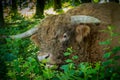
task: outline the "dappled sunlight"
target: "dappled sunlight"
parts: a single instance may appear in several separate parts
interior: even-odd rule
[[[24,17],[30,18],[34,16],[36,11],[34,10],[36,9],[31,9],[28,7],[26,8],[25,8],[19,11],[20,14]],[[44,14],[45,16],[58,14],[56,11],[55,12],[53,8],[48,8],[50,9],[44,10]],[[63,8],[63,10],[62,8],[63,12],[69,11],[68,10],[72,8],[70,7],[66,7],[68,8]]]
[[[9,16],[10,12],[10,8],[8,7],[6,7],[3,11],[4,18],[8,16]]]
[[[68,7],[67,8],[63,8],[63,11],[66,12],[70,9],[72,8]]]
[[[62,6],[64,7],[68,7],[71,6],[70,2],[65,2]]]
[[[36,10],[35,6],[33,9],[31,9],[28,7],[22,9],[20,9],[22,10],[18,9],[18,13],[20,13],[23,17],[28,18],[32,18],[35,14]],[[59,12],[54,11],[54,9],[53,8],[49,8],[49,9],[44,10],[44,14],[45,16],[58,14]],[[4,18],[9,16],[10,15],[9,12],[10,12],[9,9],[11,8],[6,8],[4,11]],[[66,12],[73,7],[66,7],[59,10],[65,12]]]
[[[35,9],[31,9],[28,7],[26,8],[25,8],[19,11],[20,14],[24,17],[30,18],[34,16],[35,12]]]
[[[44,11],[45,16],[46,15],[55,14],[57,14],[54,10],[53,8],[50,8]]]
[[[59,13],[53,10],[55,9],[52,8],[50,8],[44,11],[45,16],[46,15],[50,15],[53,14],[54,15]],[[69,7],[64,8],[60,9],[61,11],[66,12],[70,9],[72,8]]]

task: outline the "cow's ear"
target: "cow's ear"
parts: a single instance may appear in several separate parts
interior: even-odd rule
[[[35,45],[39,47],[40,46],[40,42],[38,38],[37,34],[35,34],[31,36],[30,39],[32,41],[36,44]]]
[[[90,32],[90,27],[86,25],[80,25],[76,27],[76,41],[78,41],[80,43],[84,37],[86,37]]]

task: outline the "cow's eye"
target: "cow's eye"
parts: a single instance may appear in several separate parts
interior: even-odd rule
[[[66,33],[62,36],[65,38],[67,38],[67,34]]]
[[[67,41],[69,38],[69,37],[67,33],[64,33],[63,36],[63,41]]]
[[[60,42],[64,42],[69,40],[69,37],[67,33],[64,33],[59,39]]]

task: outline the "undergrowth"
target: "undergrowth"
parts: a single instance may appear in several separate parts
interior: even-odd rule
[[[54,66],[50,68],[46,67],[45,63],[39,62],[38,63],[37,57],[37,53],[38,49],[35,46],[29,39],[30,38],[13,40],[9,38],[5,38],[5,43],[0,45],[0,68],[0,78],[2,77],[3,80],[44,80],[119,80],[120,78],[120,68],[116,60],[120,59],[119,58],[119,56],[115,56],[111,58],[112,53],[113,54],[117,54],[118,51],[120,51],[120,46],[116,46],[109,52],[107,52],[102,56],[107,60],[103,62],[96,62],[93,68],[93,64],[92,63],[84,62],[77,65],[74,62],[74,60],[78,59],[78,57],[79,56],[75,55],[70,59],[65,60],[66,64],[62,65],[61,65],[59,70]],[[2,29],[0,29],[0,33],[4,35],[12,35],[16,33],[20,33],[23,32],[32,27],[33,27],[36,23],[37,25],[39,20],[27,20],[23,19],[18,21],[13,25],[6,26],[6,28]],[[109,26],[107,31],[105,30],[106,32],[110,33],[111,37],[111,39],[109,39],[103,42],[100,42],[100,45],[107,45],[111,44],[112,37],[115,36],[120,36],[116,34],[116,35],[112,32],[112,28]],[[70,56],[73,52],[74,50],[71,48],[67,48],[66,52],[64,54],[65,57]],[[31,23],[33,24],[30,24]]]

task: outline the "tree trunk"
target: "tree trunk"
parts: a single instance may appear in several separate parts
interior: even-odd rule
[[[4,23],[3,11],[2,0],[0,0],[0,27],[3,27]]]
[[[7,5],[7,1],[5,0],[4,1],[4,7],[8,6]]]
[[[93,0],[81,0],[82,3],[88,3],[92,1]]]
[[[119,3],[119,0],[109,0],[109,2],[114,2]]]
[[[19,0],[19,7],[20,11],[22,8],[21,3],[22,5],[22,0]]]
[[[36,5],[36,16],[42,18],[44,14],[45,1],[46,0],[37,0]]]
[[[54,10],[61,9],[62,5],[61,4],[61,0],[54,0]]]
[[[17,0],[12,0],[12,10],[16,15],[17,11]]]
[[[79,4],[80,0],[74,0],[74,2],[78,2]]]
[[[72,6],[76,6],[80,4],[80,0],[72,0]]]

